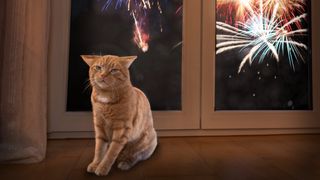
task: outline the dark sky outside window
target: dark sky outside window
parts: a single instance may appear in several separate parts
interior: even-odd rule
[[[279,62],[276,61],[275,56],[270,52],[260,61],[259,61],[264,52],[256,53],[256,57],[251,65],[247,61],[238,73],[241,61],[249,53],[253,46],[247,46],[225,51],[216,55],[215,79],[215,110],[312,110],[312,89],[311,66],[311,38],[310,1],[306,0],[301,8],[293,8],[290,13],[295,14],[291,17],[287,17],[291,14],[284,14],[280,16],[281,10],[276,11],[277,15],[275,19],[279,24],[277,28],[296,17],[307,12],[308,15],[295,23],[291,23],[290,29],[284,28],[283,33],[286,31],[294,31],[300,29],[307,29],[308,31],[304,35],[297,33],[289,38],[307,46],[307,49],[300,48],[301,57],[297,58],[293,58],[293,65],[289,63],[289,58],[287,54],[279,52]],[[241,12],[241,6],[230,3],[216,3],[216,22],[222,22],[219,29],[219,23],[217,23],[216,32],[216,44],[228,41],[222,39],[222,35],[236,35],[221,28],[226,27],[230,29],[226,24],[234,27],[233,30],[238,29],[246,30],[236,22],[240,21],[247,25],[251,16],[249,10]],[[251,38],[254,37],[254,30],[248,34],[240,35],[239,39],[253,41]],[[259,4],[251,4],[253,11],[259,12]],[[275,7],[269,4],[262,8],[266,9],[270,7],[272,13]],[[291,3],[282,4],[290,10]],[[271,20],[270,14],[264,22]],[[237,16],[236,12],[243,13],[242,16]],[[216,47],[216,52],[222,48]],[[285,47],[284,51],[289,51]],[[255,3],[260,1],[251,1]]]
[[[102,0],[72,0],[72,9],[70,29],[70,39],[68,84],[67,111],[90,111],[91,107],[90,98],[91,88],[87,88],[88,70],[87,66],[79,56],[83,54],[91,54],[106,55],[110,54],[119,56],[138,55],[138,59],[133,64],[130,68],[131,78],[133,85],[141,89],[148,97],[153,110],[181,110],[181,60],[182,46],[176,46],[182,40],[182,14],[177,12],[182,5],[182,0],[159,1],[162,9],[163,14],[159,14],[158,9],[154,8],[149,13],[147,17],[144,21],[144,25],[148,27],[149,37],[149,48],[146,53],[142,52],[134,42],[134,21],[132,16],[128,11],[126,6],[115,8],[111,6],[102,11],[106,1]],[[159,28],[162,27],[162,32]]]

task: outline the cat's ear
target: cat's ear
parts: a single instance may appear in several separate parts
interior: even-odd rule
[[[90,66],[92,66],[96,60],[100,58],[102,56],[94,55],[81,55],[81,58]]]
[[[133,63],[136,58],[137,60],[137,56],[123,56],[125,57],[120,57],[119,61],[121,65],[127,68],[129,68],[132,63]]]

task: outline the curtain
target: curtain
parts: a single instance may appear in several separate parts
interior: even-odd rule
[[[49,0],[0,0],[0,162],[15,163],[32,163],[41,161],[45,157],[47,136],[47,53],[48,45],[50,4]]]

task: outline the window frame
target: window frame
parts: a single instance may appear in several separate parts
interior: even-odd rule
[[[320,36],[315,33],[312,34],[312,74],[313,111],[214,111],[214,92],[215,38],[210,42],[209,40],[215,37],[215,12],[215,0],[184,0],[183,11],[183,36],[182,73],[182,111],[167,111],[163,112],[157,111],[153,112],[155,126],[160,136],[188,136],[229,135],[268,134],[313,133],[320,133],[320,97]],[[68,69],[69,34],[71,6],[71,0],[56,0],[51,2],[51,13],[50,22],[51,26],[49,46],[48,65],[49,72],[48,81],[48,128],[49,138],[86,137],[93,137],[93,130],[92,113],[88,112],[66,112]],[[320,28],[319,20],[320,16],[320,1],[312,1],[311,9],[312,17],[312,32],[318,32]]]
[[[93,132],[92,112],[67,112],[66,109],[68,76],[69,50],[70,19],[71,13],[71,0],[56,0],[51,3],[52,12],[51,13],[51,26],[49,52],[49,86],[48,91],[49,99],[49,115],[48,130],[49,134],[71,132]],[[181,91],[182,101],[182,111],[153,111],[154,122],[156,129],[160,130],[195,129],[200,129],[200,65],[201,29],[201,1],[187,0],[183,0],[183,30],[182,61],[182,87]]]
[[[214,110],[215,100],[215,64],[216,60],[215,51],[215,43],[216,39],[215,24],[216,18],[215,7],[216,0],[207,0],[203,2],[203,11],[202,38],[202,91],[201,127],[203,129],[283,129],[306,128],[315,128],[320,127],[320,68],[319,60],[320,56],[320,37],[318,33],[314,33],[320,31],[320,27],[319,20],[320,14],[318,10],[320,6],[320,1],[311,1],[312,55],[312,88],[313,110],[298,110],[288,111],[278,110],[274,111],[264,110],[252,110],[234,111],[230,110],[216,111]],[[213,39],[213,41],[208,41],[208,39]]]

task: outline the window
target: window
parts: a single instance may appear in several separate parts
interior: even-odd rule
[[[312,110],[312,86],[311,31],[310,0],[296,0],[282,1],[274,0],[268,1],[264,0],[246,1],[230,1],[216,0],[216,44],[215,101],[215,110]]]
[[[225,0],[149,0],[145,1],[137,0],[129,2],[150,2],[153,9],[148,11],[148,20],[141,21],[145,14],[141,15],[131,8],[139,8],[131,4],[129,9],[126,0],[57,0],[52,2],[49,68],[49,137],[91,137],[93,130],[89,99],[90,90],[85,90],[88,67],[80,59],[79,54],[95,54],[138,55],[139,57],[130,69],[133,84],[143,90],[149,98],[152,105],[155,127],[166,135],[262,134],[285,133],[316,132],[320,126],[320,48],[319,22],[320,12],[320,1],[302,0],[297,1],[289,0],[284,2],[298,3],[299,7],[291,11],[290,17],[286,20],[290,27],[274,13],[274,9],[282,10],[291,4],[277,5],[271,3],[285,1],[261,0]],[[280,40],[281,32],[290,35],[290,48]],[[264,40],[253,33],[271,33]],[[260,2],[269,2],[268,7],[260,8]],[[159,1],[162,14],[154,7]],[[237,17],[238,10],[245,15]],[[245,8],[235,3],[244,3]],[[254,13],[247,9],[249,4]],[[254,21],[258,19],[256,27]],[[262,21],[263,27],[258,25]],[[244,58],[251,56],[251,60]]]
[[[144,91],[151,103],[152,110],[181,110],[181,69],[182,47],[182,12],[183,0],[160,1],[158,0],[136,1],[94,0],[71,0],[71,16],[70,39],[69,60],[67,106],[67,111],[91,111],[91,106],[90,97],[91,91],[88,87],[88,66],[81,60],[80,55],[85,54],[94,54],[126,56],[129,55],[138,55],[138,58],[130,68],[131,78],[133,85]]]
[[[318,22],[315,7],[319,6],[316,1],[303,0],[297,1],[250,0],[246,1],[235,0],[229,1],[212,0],[203,2],[203,14],[202,61],[202,77],[201,124],[204,129],[269,129],[308,128],[319,126],[319,92],[318,88],[319,80],[318,70],[319,66],[318,53],[315,49],[319,46],[313,39],[318,38],[317,31]],[[280,11],[288,12],[287,8],[292,8],[289,13],[282,14],[285,18],[279,15]]]
[[[91,109],[89,100],[90,90],[85,90],[88,67],[81,61],[79,54],[101,54],[132,55],[137,54],[138,58],[130,68],[133,84],[143,90],[150,100],[153,111],[153,115],[156,128],[169,130],[180,129],[199,129],[200,107],[200,75],[201,19],[201,1],[185,0],[160,1],[156,0],[144,1],[138,0],[129,2],[150,2],[150,9],[142,9],[143,13],[148,13],[148,20],[144,19],[144,14],[140,15],[136,10],[127,9],[126,1],[102,0],[57,0],[52,3],[53,12],[50,50],[49,73],[50,82],[49,95],[49,133],[54,134],[62,134],[66,132],[81,133],[88,137],[93,130]],[[136,8],[134,4],[130,4],[130,8]]]

